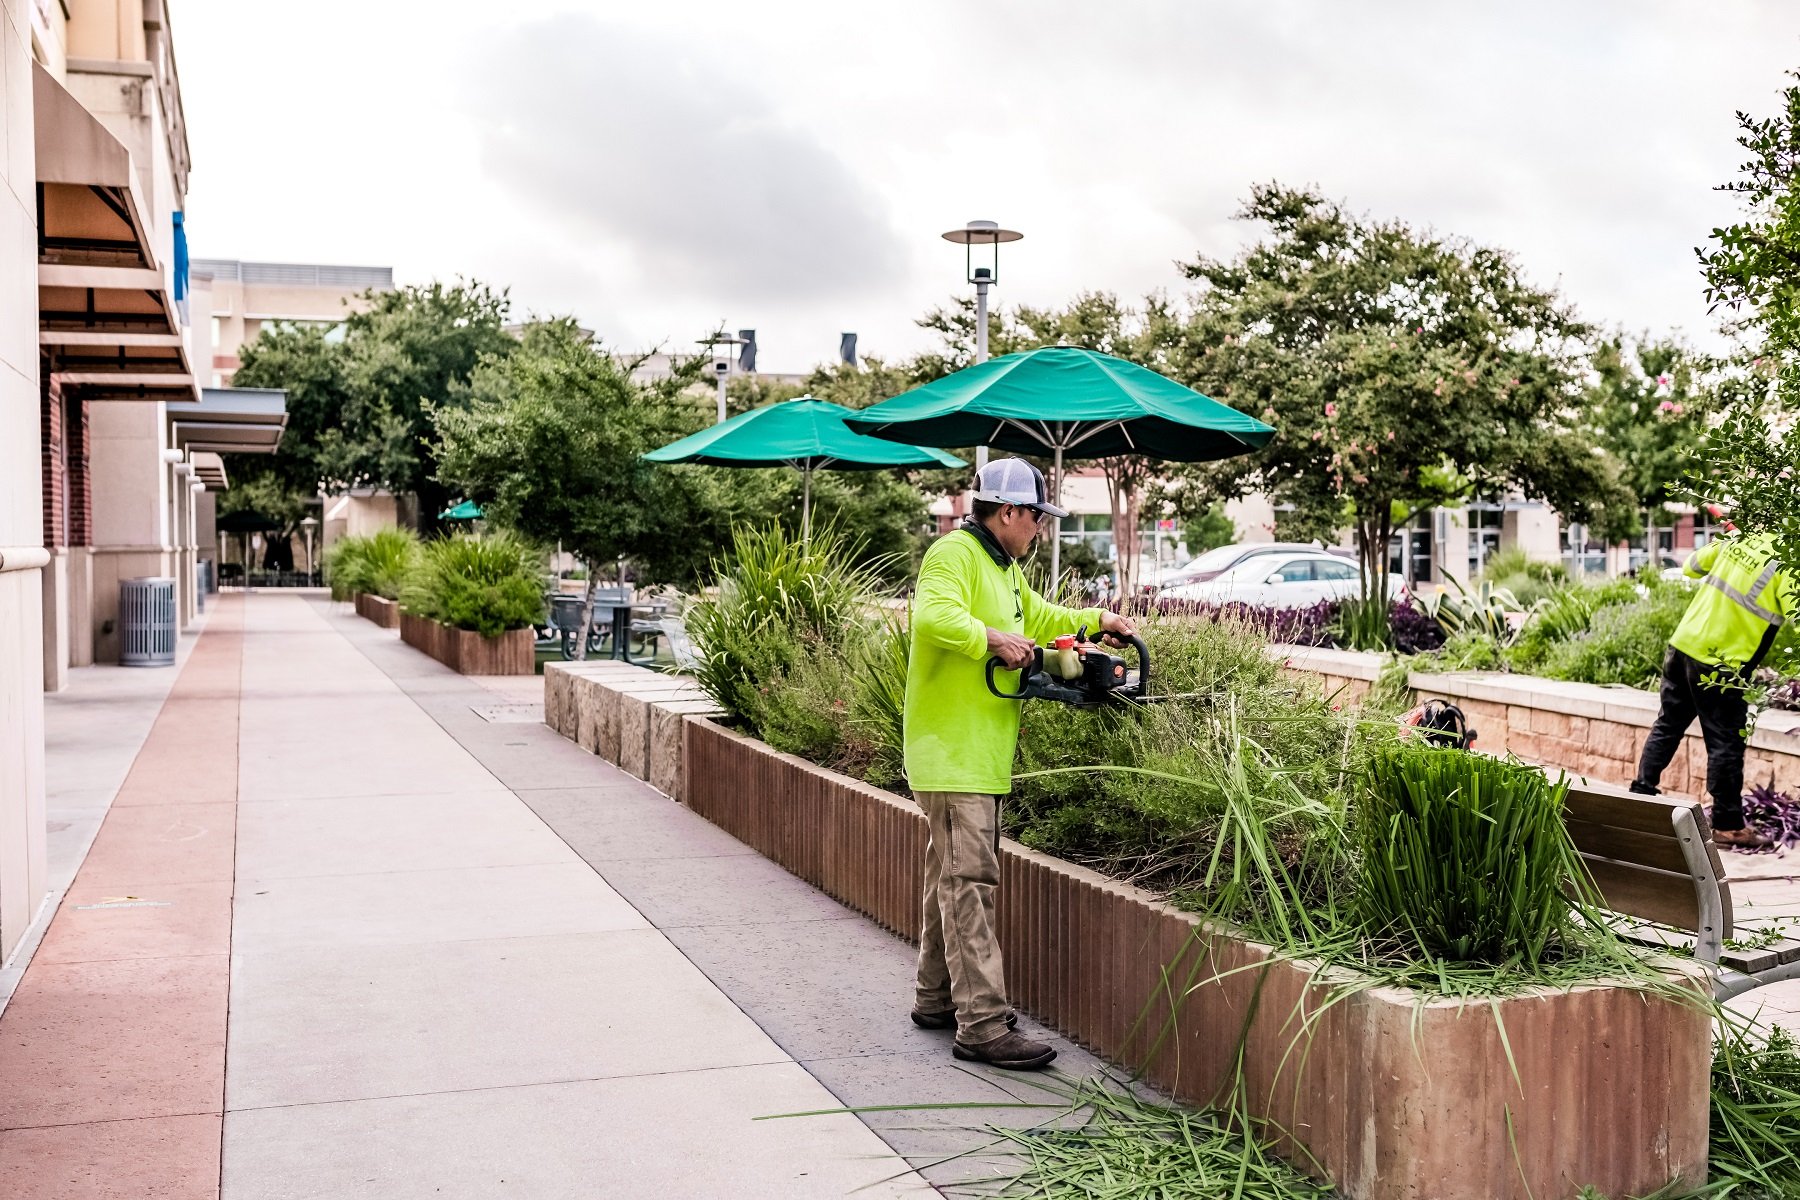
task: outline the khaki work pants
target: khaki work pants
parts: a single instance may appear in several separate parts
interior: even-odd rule
[[[968,793],[921,792],[915,798],[928,818],[930,832],[925,859],[922,924],[915,1005],[917,1011],[934,1013],[956,1008],[959,1042],[970,1046],[1005,1035],[1008,1011],[1001,954],[995,926],[995,896],[999,880],[996,840],[997,796]]]

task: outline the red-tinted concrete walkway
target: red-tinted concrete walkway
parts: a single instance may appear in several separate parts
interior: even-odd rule
[[[222,1123],[238,769],[238,729],[243,603],[240,597],[224,597],[179,677],[0,1024],[0,1196],[80,1200],[218,1197]]]

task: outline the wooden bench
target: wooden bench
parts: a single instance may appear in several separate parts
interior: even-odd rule
[[[1608,909],[1653,925],[1628,927],[1623,931],[1632,940],[1651,944],[1691,947],[1695,960],[1715,970],[1714,995],[1722,1000],[1780,980],[1800,978],[1800,941],[1785,937],[1754,949],[1734,950],[1726,945],[1735,935],[1731,891],[1704,810],[1697,801],[1675,797],[1646,796],[1588,781],[1573,781],[1567,795],[1567,827]]]

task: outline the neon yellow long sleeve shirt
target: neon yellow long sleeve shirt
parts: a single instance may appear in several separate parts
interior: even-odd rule
[[[909,784],[915,792],[965,792],[1000,796],[1010,791],[1022,702],[993,696],[985,682],[986,628],[1028,636],[1040,644],[1085,625],[1091,636],[1099,636],[1101,609],[1072,610],[1046,602],[1030,588],[1017,564],[1002,568],[972,534],[959,529],[938,539],[923,557],[910,622],[910,656],[904,708],[904,765]],[[996,672],[996,683],[1006,691],[1017,688],[1017,671]]]
[[[1690,556],[1684,568],[1687,575],[1703,580],[1670,641],[1670,645],[1701,663],[1739,668],[1759,662],[1772,639],[1772,631],[1794,616],[1800,604],[1791,579],[1774,554],[1774,541],[1766,535],[1750,535],[1712,541]]]

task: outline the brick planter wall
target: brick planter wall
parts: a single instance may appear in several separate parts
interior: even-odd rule
[[[1694,1185],[1705,1179],[1711,1023],[1700,1009],[1625,989],[1594,986],[1463,1005],[1389,989],[1367,990],[1328,1006],[1334,983],[1303,964],[1271,960],[1268,948],[1216,929],[1138,889],[1003,840],[999,916],[1013,1002],[1097,1052],[1131,1067],[1184,1101],[1220,1101],[1236,1070],[1240,1036],[1246,1097],[1252,1113],[1280,1127],[1290,1158],[1329,1177],[1352,1200],[1506,1200],[1569,1195],[1590,1183],[1609,1195],[1646,1194],[1675,1179]],[[916,940],[926,824],[912,802],[784,754],[702,718],[687,718],[684,803],[782,866],[909,940]],[[1169,1036],[1146,1065],[1144,1055],[1169,1018],[1169,993],[1185,994]]]
[[[532,675],[535,670],[535,636],[530,628],[511,631],[493,639],[471,631],[458,629],[401,610],[399,622],[402,640],[460,673],[467,675]]]
[[[1566,682],[1515,674],[1479,672],[1439,673],[1411,672],[1407,681],[1416,698],[1443,698],[1460,706],[1478,733],[1477,748],[1613,784],[1627,784],[1635,777],[1638,755],[1659,707],[1656,693],[1637,689]],[[1763,712],[1750,739],[1745,764],[1746,787],[1768,782],[1783,790],[1800,787],[1800,713]],[[1360,699],[1376,679],[1384,659],[1378,654],[1279,645],[1270,650],[1281,657],[1289,669],[1316,675],[1351,701]],[[1689,732],[1661,782],[1664,792],[1698,797],[1704,794],[1706,754],[1697,724]]]
[[[400,623],[400,609],[397,602],[373,594],[357,593],[354,597],[354,604],[357,614],[383,628],[397,628]]]

